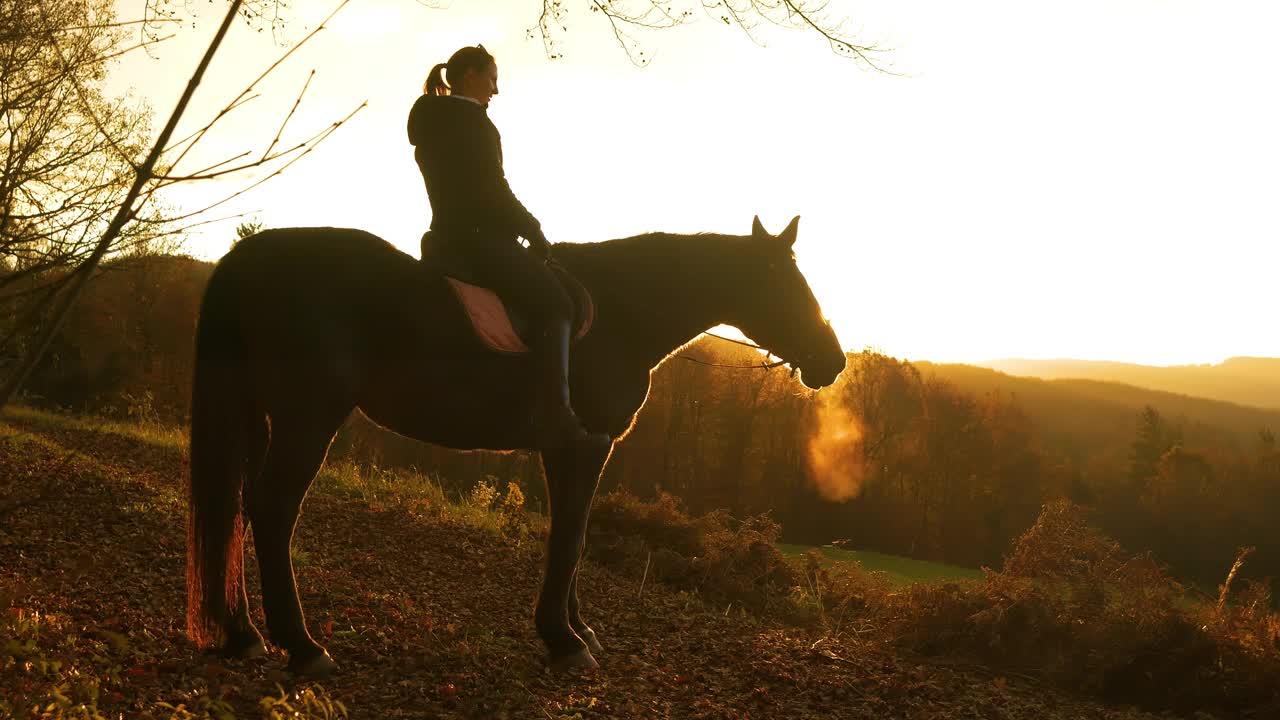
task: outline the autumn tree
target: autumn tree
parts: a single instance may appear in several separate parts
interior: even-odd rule
[[[103,94],[108,61],[125,50],[127,32],[114,22],[110,0],[37,0],[23,3],[7,2],[0,39],[0,144],[4,149],[0,182],[0,257],[10,271],[0,278],[0,289],[11,288],[25,277],[73,264],[86,256],[129,187],[135,163],[143,153],[150,134],[147,111]],[[118,239],[116,247],[147,240],[150,234],[136,231],[136,225]]]
[[[38,0],[3,3],[5,20],[0,25],[0,173],[0,305],[4,306],[0,329],[0,352],[22,352],[23,330],[38,326],[45,303],[72,275],[68,272],[91,253],[132,183],[134,169],[150,138],[148,111],[103,93],[109,60],[130,48],[127,31],[114,21],[110,0]],[[168,235],[153,209],[140,208],[138,213],[153,222],[128,224],[106,250],[110,253],[140,249]]]
[[[99,266],[131,236],[131,228],[140,225],[153,235],[163,218],[144,218],[160,191],[175,184],[228,176],[253,168],[275,164],[274,171],[230,197],[240,194],[277,175],[305,155],[366,105],[361,104],[345,118],[332,123],[302,142],[282,144],[280,140],[293,114],[289,113],[260,157],[245,159],[250,153],[230,157],[199,170],[177,169],[219,120],[235,110],[281,62],[318,33],[349,0],[342,0],[337,9],[229,102],[195,133],[175,141],[174,132],[233,21],[242,15],[250,21],[267,17],[274,26],[283,3],[279,0],[232,0],[207,50],[199,61],[174,109],[153,141],[144,146],[126,147],[118,142],[104,114],[88,100],[95,86],[82,86],[73,72],[68,88],[81,105],[58,105],[59,110],[49,116],[52,120],[69,117],[74,126],[82,116],[101,136],[114,157],[127,163],[129,170],[110,183],[87,184],[91,190],[103,184],[124,189],[113,205],[104,205],[95,224],[81,232],[79,250],[64,264],[74,269],[55,275],[49,290],[37,292],[28,309],[4,318],[9,324],[0,346],[29,331],[31,339],[18,365],[0,385],[0,407],[7,403],[38,365],[66,321],[71,308]],[[100,68],[88,79],[101,83],[101,65],[129,48],[117,50],[121,36],[110,33],[123,25],[143,24],[143,45],[160,40],[151,34],[157,24],[176,19],[169,0],[146,0],[147,17],[143,21],[115,23],[107,0],[75,0],[89,9],[84,16],[53,14],[51,0],[44,0],[16,12],[11,38],[16,46],[27,37],[56,49],[56,55],[43,65],[58,71],[79,67]],[[32,79],[16,75],[13,107],[23,119],[36,107],[59,97],[60,80]],[[48,199],[37,204],[35,213],[9,221],[15,232],[30,233],[29,226],[42,224],[54,209],[73,205],[82,195],[56,182],[45,182]],[[85,54],[66,59],[64,36],[83,32],[96,39]],[[93,173],[99,166],[82,152],[72,152],[61,177],[71,171]],[[41,271],[31,270],[27,267],[12,269],[2,275],[10,284]],[[216,204],[171,219],[190,220]],[[38,51],[11,57],[16,68],[18,59],[40,58]],[[37,136],[59,139],[39,125]],[[35,256],[48,255],[47,249],[37,245]],[[6,257],[21,243],[11,242]],[[9,140],[16,146],[16,136],[10,128]],[[129,127],[146,134],[138,122]],[[149,147],[137,157],[130,151]],[[5,206],[5,217],[16,213]],[[31,67],[43,67],[37,60]]]
[[[1169,426],[1157,409],[1148,405],[1139,413],[1137,434],[1131,448],[1130,480],[1137,488],[1141,488],[1148,480],[1156,475],[1158,463],[1167,451],[1175,445],[1178,439],[1177,431]]]

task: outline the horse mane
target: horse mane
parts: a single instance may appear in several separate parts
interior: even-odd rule
[[[604,270],[608,267],[648,267],[658,264],[697,267],[723,257],[727,251],[748,245],[751,237],[707,232],[684,234],[661,232],[650,232],[613,240],[579,243],[560,243],[555,245],[555,256],[565,259],[572,269],[591,270]]]
[[[557,250],[570,247],[599,249],[605,247],[614,248],[619,247],[640,249],[645,248],[662,248],[691,246],[694,242],[719,241],[730,243],[737,241],[746,241],[748,236],[731,235],[719,233],[703,232],[684,234],[654,231],[622,238],[602,241],[557,244]]]
[[[553,254],[591,293],[602,316],[627,317],[638,322],[634,332],[640,332],[641,318],[662,317],[691,319],[716,317],[717,297],[723,296],[723,286],[739,283],[738,274],[745,265],[732,260],[754,245],[752,237],[710,233],[681,234],[662,232],[651,232],[618,239],[598,242],[556,244]],[[682,344],[670,350],[674,353],[683,348]],[[694,333],[688,336],[688,342],[695,340]]]

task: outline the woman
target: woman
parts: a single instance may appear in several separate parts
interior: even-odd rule
[[[500,135],[485,111],[491,98],[498,93],[496,61],[482,46],[462,48],[431,70],[420,98],[415,103],[408,118],[408,134],[428,192],[432,213],[432,238],[468,260],[482,284],[495,290],[502,299],[527,311],[535,327],[532,349],[538,369],[535,418],[536,445],[542,450],[595,439],[588,437],[569,402],[568,363],[573,313],[572,302],[548,266],[551,248],[536,219],[513,194],[503,172]],[[527,251],[517,240],[522,237],[530,243]]]

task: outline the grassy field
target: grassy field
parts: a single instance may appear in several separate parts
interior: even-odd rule
[[[893,584],[905,585],[917,582],[924,582],[982,578],[981,570],[924,561],[869,551],[853,551],[834,548],[780,543],[776,546],[788,557],[800,557],[810,550],[817,550],[825,560],[833,564],[853,564],[868,572],[881,573]]]

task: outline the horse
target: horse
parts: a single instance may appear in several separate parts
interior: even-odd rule
[[[456,449],[510,451],[533,450],[534,367],[529,356],[494,353],[482,346],[442,273],[367,231],[339,228],[268,229],[240,241],[217,263],[208,282],[197,321],[191,421],[187,566],[187,633],[196,644],[238,658],[265,654],[264,639],[250,619],[242,562],[245,530],[252,527],[269,638],[288,653],[287,670],[299,676],[324,677],[337,665],[306,629],[290,557],[290,545],[303,500],[342,422],[356,409],[384,428],[414,439]],[[648,394],[651,371],[667,357],[718,324],[730,324],[793,368],[813,390],[831,384],[845,367],[845,355],[792,253],[799,216],[779,235],[768,234],[756,217],[750,235],[652,233],[597,243],[555,244],[553,257],[589,291],[596,305],[592,329],[574,345],[570,382],[573,403],[587,430],[624,438]],[[594,667],[602,645],[579,613],[576,576],[592,501],[613,444],[592,443],[541,452],[551,516],[544,579],[534,610],[534,624],[553,670]]]

